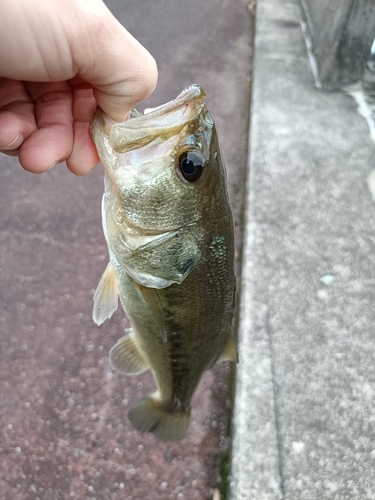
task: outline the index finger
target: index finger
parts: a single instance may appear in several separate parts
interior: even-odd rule
[[[106,14],[101,17],[95,17],[89,25],[87,33],[87,47],[91,47],[89,53],[80,51],[74,52],[79,76],[93,85],[95,98],[103,111],[116,121],[122,121],[129,116],[131,108],[151,94],[156,87],[157,79],[157,71],[156,62],[150,54],[115,18],[105,6]],[[73,43],[85,44],[82,38],[82,32],[80,38]]]

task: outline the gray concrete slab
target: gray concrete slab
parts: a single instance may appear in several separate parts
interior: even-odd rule
[[[127,321],[121,311],[98,329],[91,320],[93,292],[106,265],[107,251],[101,227],[100,208],[104,176],[100,167],[86,178],[75,178],[62,164],[40,177],[22,170],[12,158],[0,156],[0,500],[65,500],[69,499],[126,500],[212,499],[213,489],[221,488],[221,465],[230,445],[227,430],[230,407],[228,365],[222,364],[206,373],[194,399],[192,421],[187,438],[180,443],[166,444],[134,431],[126,416],[127,410],[139,399],[155,389],[150,374],[129,378],[113,373],[106,359],[110,348],[122,334]],[[186,85],[200,83],[208,93],[207,103],[218,128],[228,169],[230,192],[234,207],[239,248],[241,239],[240,226],[244,174],[246,169],[250,67],[250,16],[246,0],[216,2],[216,0],[180,2],[161,0],[109,0],[108,5],[123,23],[153,54],[158,62],[160,75],[158,89],[145,105],[158,105],[174,98]]]
[[[254,74],[249,161],[250,174],[248,184],[246,230],[240,324],[240,363],[238,367],[235,408],[231,500],[323,500],[342,499],[359,500],[375,498],[375,430],[375,332],[375,206],[366,183],[367,177],[374,167],[374,145],[369,136],[365,121],[357,114],[354,101],[342,93],[321,93],[315,89],[295,6],[292,0],[258,0],[257,5]]]
[[[304,34],[312,45],[312,52],[317,70],[315,77],[317,87],[327,90],[340,90],[344,87],[362,80],[371,49],[375,34],[375,4],[370,0],[359,0],[355,2],[348,0],[297,0],[300,7],[300,14],[306,28]]]

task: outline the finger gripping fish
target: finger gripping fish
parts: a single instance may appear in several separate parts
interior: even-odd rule
[[[203,373],[219,360],[237,361],[237,352],[230,330],[233,313],[235,288],[233,220],[226,184],[226,173],[221,158],[215,126],[204,102],[205,94],[201,87],[192,84],[174,100],[143,115],[133,110],[131,120],[117,124],[99,110],[92,123],[92,135],[105,170],[105,190],[102,203],[103,228],[109,250],[109,263],[100,281],[94,297],[93,319],[99,326],[118,308],[118,296],[132,324],[130,332],[118,341],[110,352],[111,365],[121,372],[135,375],[151,369],[157,385],[157,391],[129,411],[129,419],[138,430],[153,433],[162,440],[178,440],[184,437],[189,423],[192,397]]]

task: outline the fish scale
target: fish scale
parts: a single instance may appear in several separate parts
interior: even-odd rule
[[[221,158],[215,125],[204,103],[205,93],[201,87],[192,84],[174,100],[143,115],[134,112],[130,121],[117,124],[98,110],[92,124],[92,135],[106,173],[105,190],[102,207],[103,226],[108,246],[110,261],[95,293],[93,319],[99,325],[112,315],[120,301],[132,324],[131,332],[121,338],[111,350],[110,359],[113,367],[124,373],[134,375],[150,369],[154,376],[158,391],[139,402],[127,415],[137,430],[153,433],[162,440],[178,440],[185,436],[189,423],[192,398],[203,373],[219,360],[237,361],[237,352],[231,332],[235,290],[233,218],[226,185],[226,172]]]

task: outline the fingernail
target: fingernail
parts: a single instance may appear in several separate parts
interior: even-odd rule
[[[15,149],[13,145],[17,144],[17,149],[23,141],[23,137],[22,134],[18,134],[16,138],[10,143],[4,146],[0,146],[0,150],[8,150]]]
[[[65,161],[64,159],[60,159],[60,160],[54,162],[46,171],[50,170],[51,169],[57,165],[58,164],[64,163]]]

